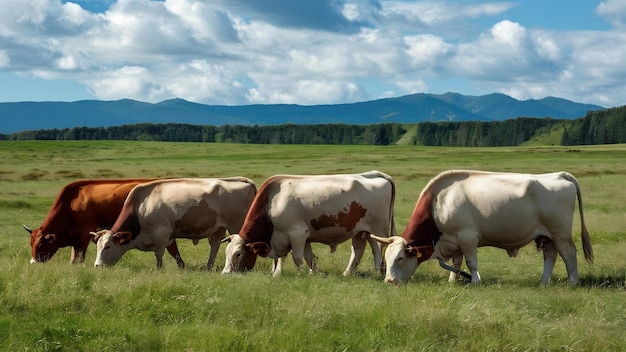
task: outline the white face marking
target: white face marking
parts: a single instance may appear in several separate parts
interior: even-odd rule
[[[100,232],[100,237],[97,242],[97,250],[96,259],[94,263],[94,267],[107,266],[111,266],[118,262],[125,251],[119,243],[115,239],[112,232],[108,230],[104,230]]]
[[[232,239],[228,244],[225,251],[225,255],[226,259],[224,268],[222,272],[224,274],[232,273],[241,271],[240,266],[242,260],[245,254],[245,244],[242,238],[238,235],[234,235]]]
[[[407,242],[400,237],[395,239],[387,248],[385,254],[385,260],[387,268],[386,273],[385,282],[397,284],[403,284],[407,282],[416,270],[418,265],[418,261],[416,255],[409,255],[406,250]]]

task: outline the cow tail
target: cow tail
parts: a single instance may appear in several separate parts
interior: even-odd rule
[[[386,179],[390,182],[391,186],[391,199],[389,213],[389,217],[390,221],[389,222],[388,237],[397,235],[396,234],[396,230],[394,216],[394,209],[395,205],[394,205],[396,193],[396,189],[394,180],[390,176]]]
[[[565,172],[564,175],[565,178],[576,186],[579,210],[581,222],[581,235],[584,254],[586,259],[589,263],[593,263],[594,257],[593,250],[589,234],[585,225],[583,208],[582,199],[582,194],[581,189],[577,180],[574,176],[570,174]]]

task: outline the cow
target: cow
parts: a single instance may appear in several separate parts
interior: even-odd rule
[[[312,272],[317,271],[310,243],[315,242],[329,245],[332,253],[340,243],[352,238],[352,250],[349,263],[342,275],[349,275],[355,270],[361,259],[367,241],[371,244],[376,270],[380,270],[382,259],[381,246],[369,237],[369,233],[380,233],[388,235],[396,235],[393,214],[393,206],[395,195],[395,184],[391,177],[379,171],[372,171],[359,174],[317,175],[308,176],[296,175],[275,175],[266,180],[260,188],[250,208],[240,232],[229,236],[223,240],[229,242],[226,248],[226,261],[222,274],[251,270],[258,256],[274,258],[273,276],[279,275],[282,267],[282,260],[291,251],[294,262],[300,272],[304,258]]]
[[[253,181],[243,177],[229,178],[188,178],[159,180],[138,185],[130,192],[117,219],[111,229],[90,232],[97,247],[97,256],[94,263],[95,267],[114,265],[128,250],[136,248],[143,251],[154,251],[157,268],[161,268],[165,248],[177,238],[188,238],[196,245],[200,239],[207,238],[211,247],[207,267],[208,271],[212,268],[220,245],[220,240],[224,237],[227,230],[232,233],[240,230],[249,207],[256,193],[256,186]]]
[[[96,179],[94,180],[81,180],[73,182],[64,186],[56,198],[47,216],[40,227],[36,229],[32,229],[23,224],[23,226],[30,235],[32,253],[30,263],[47,262],[60,248],[70,246],[72,247],[70,263],[84,262],[86,251],[91,239],[90,231],[100,228],[108,228],[113,225],[129,192],[138,184],[155,180],[153,179]],[[180,265],[184,265],[175,242],[167,249]]]
[[[578,182],[574,176],[566,172],[539,174],[498,173],[467,170],[449,170],[432,178],[422,191],[407,225],[401,236],[387,238],[371,236],[387,246],[385,257],[387,267],[385,281],[390,283],[405,284],[421,263],[434,258],[445,261],[453,257],[453,268],[459,270],[464,256],[471,275],[471,283],[476,284],[480,282],[477,258],[477,247],[490,246],[505,249],[511,257],[517,254],[518,249],[535,240],[538,249],[543,250],[544,264],[542,284],[549,283],[558,252],[565,263],[570,284],[575,285],[578,281],[576,249],[572,239],[572,231],[575,202],[577,197],[581,224],[581,233],[584,256],[589,263],[593,263],[593,252],[589,234],[585,226],[581,190]],[[450,273],[450,281],[456,280],[456,272]]]

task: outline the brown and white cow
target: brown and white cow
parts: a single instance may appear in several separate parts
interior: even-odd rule
[[[454,267],[459,270],[463,254],[471,274],[471,283],[480,283],[477,258],[477,247],[490,246],[506,249],[510,256],[514,256],[518,249],[535,240],[538,248],[543,250],[544,257],[543,284],[549,283],[558,252],[565,263],[570,283],[574,286],[578,281],[576,249],[572,239],[572,226],[575,203],[577,197],[581,221],[581,231],[583,250],[587,261],[593,262],[593,251],[589,235],[585,226],[580,186],[574,176],[565,172],[534,175],[530,174],[498,173],[462,170],[452,170],[440,174],[431,180],[422,191],[406,228],[400,237],[382,238],[372,236],[388,246],[385,255],[387,269],[385,282],[404,283],[412,276],[419,264],[429,259],[449,260],[454,257]],[[450,280],[455,279],[455,274],[451,273]]]
[[[377,271],[382,263],[382,255],[380,245],[369,237],[370,233],[384,234],[388,236],[395,234],[393,215],[393,206],[395,194],[395,185],[391,177],[379,171],[371,171],[360,174],[320,175],[313,176],[279,175],[271,177],[263,183],[247,215],[243,226],[240,232],[225,239],[229,241],[226,250],[226,263],[222,273],[228,273],[252,269],[258,255],[275,259],[274,276],[280,274],[281,267],[280,262],[291,251],[294,262],[300,270],[304,258],[311,269],[315,271],[314,256],[309,243],[314,242],[328,244],[333,252],[337,245],[352,238],[352,254],[348,265],[343,274],[347,275],[353,272],[359,263],[368,240],[371,244]]]
[[[250,180],[239,176],[231,178],[189,178],[160,180],[138,185],[130,192],[118,217],[111,229],[91,233],[97,245],[97,256],[93,266],[107,266],[114,265],[126,251],[135,248],[144,251],[155,251],[157,268],[162,268],[162,260],[165,248],[177,238],[192,239],[195,245],[201,238],[208,238],[211,248],[207,268],[212,269],[221,241],[227,230],[232,233],[240,230],[249,207],[256,193],[256,185]]]
[[[91,239],[90,231],[100,228],[109,228],[114,224],[128,194],[136,185],[154,180],[155,179],[97,179],[75,181],[65,186],[59,193],[41,227],[35,229],[31,229],[23,225],[31,237],[31,263],[48,261],[61,247],[72,246],[71,263],[84,262],[86,250]],[[182,263],[175,242],[167,250]]]

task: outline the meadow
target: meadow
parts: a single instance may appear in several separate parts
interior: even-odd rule
[[[622,351],[626,343],[626,145],[559,147],[526,146],[507,148],[451,148],[400,146],[256,145],[189,143],[94,141],[26,141],[0,143],[0,350],[13,351],[443,351]],[[595,264],[587,264],[582,253],[579,216],[576,211],[573,237],[578,249],[580,285],[570,288],[563,263],[559,256],[550,285],[540,285],[544,257],[531,245],[521,249],[517,258],[509,258],[503,249],[480,248],[478,254],[482,284],[474,286],[463,282],[448,284],[448,274],[433,260],[421,265],[407,286],[386,285],[374,268],[369,248],[354,276],[342,277],[351,249],[348,241],[331,254],[327,246],[313,244],[321,274],[298,273],[289,256],[282,277],[271,278],[271,260],[260,258],[253,272],[234,275],[220,275],[224,260],[222,247],[213,272],[205,271],[209,247],[205,240],[194,246],[186,239],[178,243],[188,267],[181,271],[166,254],[163,270],[157,270],[152,252],[129,251],[114,268],[94,269],[95,245],[89,247],[85,264],[69,265],[70,248],[63,248],[47,263],[30,265],[29,237],[21,224],[39,228],[59,190],[66,184],[82,178],[152,177],[206,177],[247,176],[259,185],[273,174],[312,174],[353,173],[377,169],[394,177],[397,187],[395,217],[398,234],[404,229],[419,194],[430,178],[447,169],[473,169],[529,173],[568,171],[577,177],[582,187],[585,216],[595,252]]]

